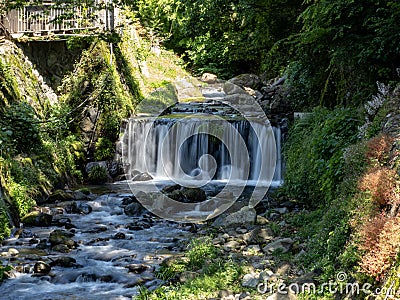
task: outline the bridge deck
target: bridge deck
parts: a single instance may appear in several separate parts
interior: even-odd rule
[[[56,7],[52,2],[39,5],[26,6],[21,8],[12,10],[0,17],[0,29],[6,36],[10,36],[14,38],[18,38],[24,36],[35,36],[62,35],[66,33],[72,33],[84,30],[94,31],[95,30],[110,30],[114,28],[115,17],[114,8],[99,10],[83,6],[78,6],[71,8]]]

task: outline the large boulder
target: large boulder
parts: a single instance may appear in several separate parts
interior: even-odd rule
[[[138,216],[142,215],[145,211],[145,209],[140,203],[134,202],[129,204],[124,208],[124,213],[129,216]]]
[[[176,190],[180,190],[181,189],[181,185],[177,184],[173,184],[175,185],[170,185],[163,187],[161,191],[166,194],[170,193]]]
[[[34,272],[35,274],[46,275],[51,272],[51,266],[45,262],[41,261],[39,261],[35,263],[34,268]]]
[[[255,224],[256,219],[257,215],[255,210],[253,207],[245,206],[238,211],[227,215],[222,215],[216,219],[212,225],[215,227],[221,227],[225,228],[230,227],[237,227],[241,226],[246,227],[246,226]]]
[[[57,229],[50,233],[49,240],[50,243],[53,249],[53,250],[61,252],[68,252],[65,250],[69,250],[76,247],[76,242],[71,238],[75,235],[74,234],[68,231]]]
[[[185,199],[185,202],[191,203],[195,203],[205,201],[207,198],[205,191],[199,188],[183,188],[182,187],[181,192]]]
[[[223,87],[224,92],[228,95],[244,94],[248,94],[247,93],[244,89],[239,86],[235,84],[230,82],[226,82]]]
[[[216,83],[218,78],[217,79],[217,75],[210,73],[203,73],[200,80],[203,82],[210,84],[214,84]]]
[[[47,227],[51,225],[53,217],[49,214],[44,213],[37,211],[35,211],[28,214],[21,219],[21,221],[25,226],[42,227]]]
[[[51,194],[50,194],[46,202],[53,203],[57,201],[64,201],[73,200],[74,198],[74,196],[70,193],[66,192],[62,190],[56,190]]]
[[[228,80],[228,82],[232,83],[243,88],[248,87],[254,90],[260,89],[263,85],[261,78],[254,74],[242,74]]]
[[[132,181],[148,181],[153,179],[153,178],[150,174],[146,173],[142,173],[135,175],[132,179]]]

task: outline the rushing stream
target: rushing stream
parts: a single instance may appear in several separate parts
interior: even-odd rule
[[[19,234],[19,238],[15,237],[6,241],[1,251],[18,251],[19,255],[3,257],[3,262],[8,260],[14,265],[20,265],[14,273],[15,277],[6,281],[0,286],[1,292],[0,299],[16,300],[21,299],[97,299],[131,299],[137,292],[139,282],[148,287],[156,286],[160,281],[154,277],[154,271],[163,259],[177,252],[176,244],[189,238],[188,227],[159,219],[149,214],[138,217],[127,216],[124,212],[123,204],[130,201],[131,194],[117,193],[109,193],[97,196],[93,200],[82,202],[83,208],[89,206],[93,209],[89,214],[66,213],[64,208],[64,215],[61,209],[63,202],[42,209],[54,215],[53,223],[59,226],[24,228]],[[50,232],[59,229],[63,222],[69,224],[68,228],[72,227],[69,231],[75,234],[72,239],[77,242],[77,247],[69,253],[64,254],[49,248],[49,244],[43,249],[38,249],[38,245],[43,245],[43,241],[48,240]],[[52,264],[64,257],[76,259],[68,267],[57,264],[51,268],[50,273],[45,275],[33,274],[36,261],[42,261]]]
[[[199,103],[178,103],[169,116],[133,118],[127,121],[121,143],[123,166],[128,167],[127,178],[117,190],[98,195],[92,194],[84,197],[80,194],[72,193],[74,201],[60,200],[37,209],[43,223],[20,229],[10,238],[3,243],[0,256],[3,265],[12,264],[16,268],[11,272],[12,277],[1,284],[0,299],[20,300],[27,299],[55,300],[68,299],[130,299],[137,294],[140,284],[152,290],[162,282],[154,275],[162,260],[179,253],[190,238],[192,226],[166,221],[166,219],[188,222],[211,219],[224,211],[245,194],[250,205],[255,206],[264,196],[270,185],[279,185],[282,181],[281,171],[282,167],[280,151],[281,127],[271,125],[261,109],[257,110],[252,96],[225,95],[220,86],[211,86],[203,90],[204,101]],[[163,186],[179,183],[178,189],[171,190],[169,196],[184,196],[184,208],[178,200],[172,207],[164,198],[155,197],[152,182],[156,188],[158,197]],[[168,215],[162,219],[144,210],[132,192],[138,197],[140,192],[151,200],[152,212],[160,216]],[[146,182],[136,181],[134,175],[145,177]],[[193,193],[192,187],[202,188]],[[201,191],[205,196],[200,200],[196,199],[201,195]],[[186,186],[186,180],[192,182]]]

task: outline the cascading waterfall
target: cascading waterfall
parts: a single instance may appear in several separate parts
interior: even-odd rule
[[[245,180],[250,182],[265,177],[267,173],[271,173],[271,168],[275,168],[272,185],[280,184],[282,180],[281,173],[281,164],[280,145],[281,133],[279,127],[270,127],[256,121],[238,120],[224,120],[200,118],[185,118],[181,119],[167,118],[154,119],[150,118],[129,119],[123,140],[123,150],[126,154],[124,164],[129,166],[131,172],[135,170],[142,172],[147,172],[155,178],[162,179],[198,179],[203,170],[212,170],[212,180]],[[238,146],[244,142],[246,152]],[[234,149],[228,149],[229,145],[233,145]],[[263,154],[262,149],[266,150]]]

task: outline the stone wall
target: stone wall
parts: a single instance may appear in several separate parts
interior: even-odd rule
[[[82,51],[79,49],[72,50],[67,48],[67,40],[53,40],[51,41],[39,41],[21,42],[16,45],[22,49],[24,53],[34,65],[35,67],[43,77],[48,85],[52,87],[54,91],[57,91],[57,87],[61,84],[62,79],[65,75],[73,70],[74,63],[79,60]]]

